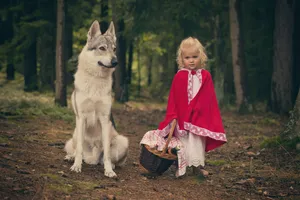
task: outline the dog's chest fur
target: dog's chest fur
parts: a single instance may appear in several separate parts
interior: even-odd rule
[[[83,71],[77,71],[75,75],[75,82],[76,102],[78,115],[85,116],[88,126],[95,126],[97,119],[100,116],[108,118],[110,114],[111,107],[112,101],[111,91],[112,85],[112,77],[103,78],[96,76],[90,76]]]

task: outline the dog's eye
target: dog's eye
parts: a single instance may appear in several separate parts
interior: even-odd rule
[[[106,50],[106,48],[102,46],[98,48],[101,50],[104,51]]]
[[[113,48],[113,51],[116,52],[116,48]]]

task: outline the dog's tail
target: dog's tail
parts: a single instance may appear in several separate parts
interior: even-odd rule
[[[128,138],[122,135],[117,135],[112,141],[111,152],[111,156],[112,162],[116,164],[117,166],[121,166],[125,164],[127,158],[129,143]]]

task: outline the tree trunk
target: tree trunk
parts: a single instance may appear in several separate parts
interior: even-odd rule
[[[15,74],[14,59],[14,51],[12,50],[10,51],[9,52],[7,56],[7,61],[6,76],[6,80],[14,80],[15,78]]]
[[[55,103],[61,106],[67,106],[66,95],[66,82],[65,78],[66,72],[65,63],[65,59],[64,52],[65,54],[64,46],[65,42],[64,44],[65,14],[65,9],[64,0],[57,0],[57,27],[56,48],[56,76],[55,99]]]
[[[137,95],[139,98],[141,94],[140,95],[141,89],[141,67],[140,54],[140,50],[138,47],[137,52],[137,62],[138,78],[138,82],[137,87],[138,85],[137,92],[138,92]]]
[[[294,29],[294,0],[276,0],[275,17],[274,43],[273,68],[272,80],[271,85],[271,111],[282,114],[287,114],[292,108],[292,81],[293,53],[292,51],[293,47],[293,37],[292,37]]]
[[[108,0],[101,0],[100,4],[101,8],[100,17],[100,29],[102,34],[106,32],[108,28],[109,23],[108,22]]]
[[[223,103],[224,95],[224,69],[222,69],[222,66],[220,62],[220,51],[219,49],[220,43],[219,41],[221,40],[219,32],[220,28],[220,24],[219,15],[216,15],[214,20],[213,23],[214,31],[213,29],[214,35],[214,41],[215,39],[214,48],[214,55],[215,59],[214,66],[214,81],[217,99],[220,106],[220,108]]]
[[[294,130],[296,131],[296,136],[299,137],[300,137],[300,87],[298,93],[296,100],[294,108],[294,112],[296,113],[297,117],[295,121],[295,126]]]
[[[290,113],[289,120],[285,127],[285,130],[281,133],[280,137],[285,141],[290,141],[296,139],[296,140],[300,138],[300,88],[299,88],[297,97],[294,108],[293,109]]]
[[[24,53],[24,91],[30,92],[31,91],[36,91],[38,88],[37,67],[37,33],[36,29],[32,28],[32,31],[26,35],[26,41],[27,41],[24,49],[22,49]],[[28,15],[32,15],[37,9],[37,4],[36,0],[31,0],[33,1],[26,1],[24,4],[24,14]],[[24,19],[23,23],[32,23],[36,21],[36,17],[35,16],[33,17],[28,19]]]
[[[127,84],[130,85],[131,83],[132,71],[133,55],[133,49],[134,49],[133,45],[133,41],[131,39],[129,46],[128,53],[128,57],[127,72]]]
[[[124,102],[129,100],[124,98],[127,96],[128,88],[126,84],[127,84],[125,80],[126,80],[126,42],[124,33],[125,29],[125,23],[123,18],[118,19],[116,15],[118,9],[117,9],[115,0],[112,0],[112,5],[113,19],[115,26],[116,24],[117,45],[117,50],[118,66],[116,67],[115,76],[115,85],[114,83],[115,89],[114,87],[115,97],[116,101],[120,102]]]
[[[29,92],[38,90],[37,70],[37,44],[35,35],[31,35],[32,39],[31,43],[29,45],[25,50],[24,48],[24,91]]]
[[[293,94],[292,99],[293,103],[294,103],[297,96],[298,89],[300,85],[300,43],[300,1],[295,1],[294,16],[295,21],[294,22],[294,34],[293,38],[294,50],[293,49],[294,56],[293,54],[294,59],[293,72],[292,71],[293,77],[293,81],[294,79],[293,86]]]
[[[236,97],[236,104],[239,112],[242,113],[247,112],[246,88],[246,81],[244,59],[243,52],[244,54],[242,35],[240,26],[241,22],[240,4],[240,0],[229,0],[230,16],[230,32],[231,38],[232,56],[233,72]]]
[[[41,36],[41,42],[39,46],[40,52],[39,50],[40,56],[40,72],[41,90],[47,90],[51,89],[53,91],[55,90],[55,86],[54,82],[55,78],[55,31],[54,27],[50,26],[51,27],[47,27],[42,31]]]
[[[64,37],[65,35],[64,43],[65,41],[65,48],[64,46],[65,52],[65,61],[67,62],[73,55],[73,24],[72,13],[70,13],[67,2],[66,0],[64,11],[65,13],[65,32]]]
[[[13,80],[15,79],[15,75],[14,58],[15,52],[13,48],[10,46],[7,50],[6,58],[7,58],[6,77],[7,80]],[[7,33],[4,33],[4,40],[9,41],[11,41],[12,40],[14,36],[14,32],[13,25],[14,24],[13,19],[13,13],[14,12],[10,11],[8,12],[8,16],[6,20],[3,24],[3,29],[1,29],[5,31],[2,31]],[[14,6],[14,5],[11,1],[10,6]],[[1,41],[0,44],[2,43]],[[1,71],[1,66],[0,69]]]
[[[152,67],[153,59],[152,55],[149,54],[148,59],[148,64],[147,68],[148,70],[148,74],[147,85],[150,86],[152,82]]]
[[[40,91],[48,90],[55,91],[55,82],[54,84],[55,78],[55,39],[56,29],[55,31],[56,23],[56,1],[49,1],[44,5],[39,4],[38,10],[40,10],[41,14],[41,19],[47,21],[47,24],[42,26],[42,27],[39,31],[38,47],[38,51],[37,55],[39,59],[38,62],[40,65],[39,77],[40,79]]]
[[[70,9],[69,8],[71,1],[65,1],[65,6],[64,11],[65,15],[65,19],[64,38],[64,55],[65,69],[66,67],[65,74],[65,84],[68,85],[73,83],[74,81],[74,75],[73,71],[69,71],[68,69],[69,64],[69,60],[72,58],[73,54],[73,22],[72,13],[70,13]]]

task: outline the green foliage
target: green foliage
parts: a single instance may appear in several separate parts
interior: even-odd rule
[[[0,116],[5,118],[14,117],[30,116],[37,117],[45,117],[53,119],[58,119],[63,120],[69,122],[74,122],[74,115],[71,109],[57,106],[54,103],[54,98],[52,93],[38,93],[40,92],[27,93],[22,90],[22,83],[23,81],[21,76],[18,74],[16,80],[8,83],[3,82],[0,87],[1,87],[0,94]],[[0,80],[4,80],[4,74],[0,72]]]
[[[160,41],[165,38],[162,38],[162,36],[157,35],[150,32],[147,32],[142,34],[141,35],[138,40],[138,43],[137,48],[141,49],[141,54],[142,52],[145,56],[149,56],[149,54],[156,54],[160,56],[168,50],[160,46]]]
[[[78,0],[76,4],[70,4],[69,7],[71,16],[73,21],[75,22],[73,28],[73,51],[75,55],[78,55],[82,49],[86,42],[87,37],[87,33],[90,27],[94,20],[96,20],[100,21],[100,4],[99,0],[96,1],[91,1],[93,2],[85,1],[79,1]]]
[[[138,86],[138,78],[142,78],[141,85],[148,97],[158,97],[162,100],[167,96],[170,84],[176,68],[175,63],[177,46],[184,37],[193,36],[198,37],[205,47],[209,58],[208,68],[213,74],[215,68],[219,67],[224,75],[224,89],[224,100],[221,104],[230,104],[234,102],[234,92],[232,72],[228,14],[228,1],[216,0],[199,0],[179,1],[167,0],[163,1],[157,0],[148,1],[122,0],[115,1],[116,5],[109,1],[108,17],[100,20],[101,0],[84,1],[74,0],[65,2],[73,29],[73,57],[69,62],[67,71],[70,77],[75,73],[77,62],[77,57],[86,42],[87,31],[93,21],[111,20],[114,15],[115,22],[122,18],[125,23],[125,31],[117,34],[124,34],[127,44],[134,40],[134,56],[132,78],[129,95],[134,99]],[[54,32],[56,25],[56,1],[37,0],[8,1],[0,9],[1,22],[8,22],[9,14],[13,14],[12,22],[14,33],[12,38],[6,38],[4,42],[0,43],[0,65],[4,67],[7,63],[6,55],[11,51],[15,51],[14,61],[17,72],[23,73],[23,53],[33,41],[38,38],[38,67],[41,68],[42,59],[41,52],[45,55],[50,51],[55,52],[55,48],[45,43],[55,41]],[[253,1],[243,1],[243,22],[242,26],[245,40],[245,53],[249,91],[249,103],[256,101],[266,102],[270,89],[270,80],[272,68],[272,53],[274,9],[274,4],[267,1],[251,0]],[[152,68],[152,83],[149,88],[147,84],[148,76],[148,64],[149,58],[153,59]],[[141,77],[138,76],[136,51],[140,50]],[[219,19],[219,35],[215,36],[216,20]],[[215,52],[214,48],[217,44],[219,52]],[[52,66],[53,64],[43,63],[43,66]],[[42,49],[48,47],[47,51]],[[115,12],[111,13],[114,7]]]
[[[276,136],[274,137],[268,138],[264,140],[261,144],[261,147],[275,148],[279,147],[283,147],[288,150],[296,150],[296,145],[300,143],[300,137],[296,137],[291,140],[286,140],[280,137],[280,136]]]
[[[148,88],[149,92],[153,98],[154,96],[156,100],[162,101],[162,102],[167,100],[169,92],[169,88],[171,87],[162,82],[157,82],[159,83],[153,84]]]
[[[262,147],[277,147],[281,144],[281,140],[279,136],[274,136],[276,137],[267,138],[262,141],[260,145]]]

